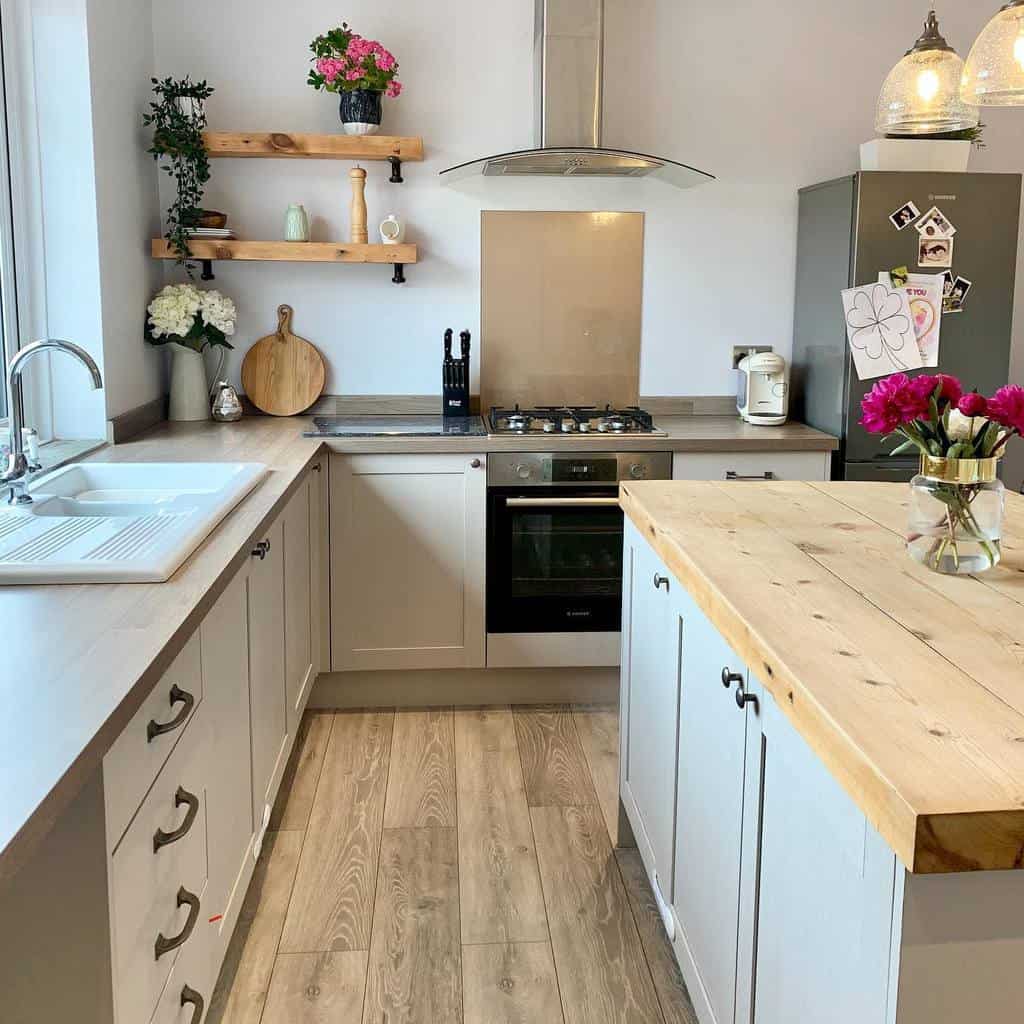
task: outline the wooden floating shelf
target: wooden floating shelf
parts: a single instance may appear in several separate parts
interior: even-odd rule
[[[245,133],[239,132],[209,131],[202,135],[209,157],[320,159],[376,161],[389,161],[392,167],[391,182],[402,183],[401,166],[403,161],[423,161],[423,138],[375,135],[371,136],[353,136],[341,134],[281,133],[271,132]]]
[[[418,260],[417,246],[413,244],[399,244],[395,245],[356,243],[227,240],[193,239],[189,246],[192,258],[205,264],[215,261],[272,261],[375,264],[392,264],[395,268],[394,283],[404,283],[403,265],[416,264]],[[177,254],[167,239],[152,239],[152,257],[158,259],[177,259]],[[204,279],[212,279],[208,265],[204,273]]]

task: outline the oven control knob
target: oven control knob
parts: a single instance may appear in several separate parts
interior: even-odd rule
[[[629,470],[630,476],[635,479],[643,478],[646,474],[646,467],[641,463],[635,463],[629,466]]]
[[[525,464],[517,464],[515,467],[515,474],[521,479],[528,479],[531,475],[531,468]]]

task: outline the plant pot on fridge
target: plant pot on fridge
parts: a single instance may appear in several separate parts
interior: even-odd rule
[[[877,138],[862,144],[860,148],[860,168],[866,171],[967,172],[973,143],[968,140],[937,140],[925,138]]]

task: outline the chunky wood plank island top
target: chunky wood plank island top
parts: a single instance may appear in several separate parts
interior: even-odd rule
[[[1009,494],[1002,564],[983,576],[960,578],[939,576],[912,562],[904,550],[903,533],[908,495],[906,485],[879,483],[691,483],[677,482],[624,483],[620,497],[624,510],[739,655],[743,657],[817,755],[911,871],[925,873],[1024,868],[1024,498]]]

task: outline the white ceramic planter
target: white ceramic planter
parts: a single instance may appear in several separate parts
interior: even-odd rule
[[[971,141],[958,141],[923,139],[873,139],[860,146],[860,162],[862,171],[967,172],[972,145]]]

